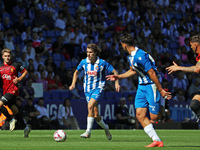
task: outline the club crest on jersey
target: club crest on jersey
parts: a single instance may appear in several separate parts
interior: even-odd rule
[[[97,66],[96,65],[95,70],[98,70],[100,68]]]
[[[87,71],[87,74],[91,76],[97,76],[97,71],[90,70],[92,71]]]
[[[11,72],[15,71],[13,70],[15,69],[11,68]]]

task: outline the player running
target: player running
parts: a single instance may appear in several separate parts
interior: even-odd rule
[[[181,70],[179,71],[190,72],[199,73],[200,69],[200,35],[195,35],[191,37],[190,42],[191,47],[194,52],[195,53],[199,55],[196,58],[197,63],[196,64],[195,66],[186,67],[182,66],[178,66],[174,61],[173,63],[174,65],[167,67],[166,70],[168,70],[169,74],[176,71]],[[199,92],[194,95],[190,104],[191,109],[193,110],[197,117],[198,117],[197,122],[199,122],[200,116],[200,92]]]
[[[105,78],[105,71],[113,72],[116,76],[118,74],[116,70],[109,63],[104,60],[103,60],[98,57],[101,51],[99,47],[95,44],[89,44],[87,47],[87,58],[82,60],[78,66],[77,65],[77,69],[74,73],[72,83],[69,89],[72,90],[75,88],[75,85],[80,71],[84,70],[84,91],[88,105],[87,104],[88,110],[87,125],[87,129],[84,134],[79,135],[83,138],[90,138],[92,126],[93,126],[94,118],[96,121],[105,131],[106,136],[108,140],[111,140],[112,138],[111,134],[110,134],[108,125],[105,124],[98,111],[98,101],[103,97],[105,84],[106,79]],[[115,83],[115,87],[117,92],[119,92],[120,88],[120,86],[118,80]]]
[[[147,53],[141,49],[138,48],[133,45],[133,37],[129,34],[127,34],[120,37],[122,47],[123,47],[124,51],[128,53],[129,55],[129,59],[130,69],[126,72],[122,74],[118,75],[109,75],[107,76],[107,80],[115,81],[116,80],[120,79],[127,78],[137,73],[139,82],[135,100],[136,116],[138,120],[141,124],[145,131],[153,141],[154,142],[150,144],[145,147],[163,147],[164,145],[160,138],[158,136],[151,123],[152,122],[157,121],[160,116],[160,98],[161,96],[166,98],[169,99],[171,98],[171,93],[165,91],[162,87],[159,81],[157,76],[158,74],[153,58]],[[146,115],[148,108],[149,110],[151,120],[149,120],[149,119]]]
[[[21,115],[18,110],[17,106],[15,105],[16,97],[18,96],[19,92],[17,85],[17,83],[21,81],[27,74],[28,73],[26,69],[22,66],[19,66],[18,63],[14,62],[15,63],[11,62],[11,50],[6,48],[2,50],[2,55],[3,63],[0,64],[0,73],[2,81],[3,87],[3,95],[0,99],[0,105],[1,111],[7,118],[9,122],[10,120],[10,131],[13,131],[15,127],[15,122],[16,124],[17,120],[21,122],[19,123],[22,123],[22,128],[24,128],[24,137],[28,137],[28,135],[30,131],[30,127],[24,123],[24,121]],[[2,105],[8,105],[11,109],[15,117],[16,118],[12,118],[9,114],[8,111],[3,108],[6,108]],[[18,72],[19,71],[23,74],[19,77],[16,76],[18,76]]]

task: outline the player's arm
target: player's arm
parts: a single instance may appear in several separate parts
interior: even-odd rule
[[[69,90],[73,90],[75,87],[76,82],[79,74],[79,72],[80,71],[76,70],[73,75],[73,78],[72,83],[69,88]]]
[[[169,74],[175,71],[179,71],[178,70],[180,71],[189,72],[199,73],[200,69],[200,62],[196,62],[198,63],[194,66],[189,67],[179,66],[174,62],[172,63],[175,64],[171,66],[166,68],[167,71],[168,69]]]
[[[29,72],[25,69],[24,68],[23,72],[20,77],[16,77],[15,75],[15,78],[13,79],[13,83],[16,84],[22,80],[28,73]]]
[[[130,77],[136,74],[136,71],[132,69],[132,67],[130,67],[130,69],[126,72],[122,74],[118,75],[119,79],[122,79]]]
[[[156,86],[158,90],[161,94],[161,96],[166,98],[168,99],[172,98],[171,97],[170,93],[171,94],[170,92],[166,92],[162,87],[158,78],[155,71],[151,68],[148,72],[149,75],[151,79],[154,83]]]
[[[114,81],[120,79],[122,79],[130,77],[136,74],[136,70],[135,72],[130,66],[130,69],[126,72],[122,74],[118,75],[110,75],[106,76],[107,80]]]
[[[117,80],[119,79],[115,80],[115,88],[118,93],[120,90],[119,80]],[[118,75],[118,73],[114,68],[112,72],[114,75]]]

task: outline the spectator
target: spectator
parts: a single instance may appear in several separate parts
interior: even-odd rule
[[[180,87],[177,91],[176,95],[174,96],[173,101],[181,102],[185,102],[185,99],[184,92]]]
[[[45,41],[41,41],[40,45],[37,47],[35,49],[36,54],[38,54],[42,57],[44,58],[46,56],[47,57],[49,55],[48,50],[46,47],[46,42]]]
[[[44,67],[44,64],[42,60],[41,61],[41,57],[40,54],[36,54],[35,57],[34,61],[33,62],[35,70],[37,70],[39,65],[43,65]]]
[[[117,123],[122,124],[129,125],[127,126],[132,126],[136,123],[135,118],[135,116],[131,116],[129,113],[129,111],[126,104],[126,99],[125,97],[121,97],[120,99],[120,103],[119,105],[116,109],[116,113],[117,121],[116,119]]]
[[[18,83],[19,92],[18,99],[22,100],[20,101],[25,101],[26,100],[30,97],[27,91],[26,92],[26,87],[25,89],[21,83]]]
[[[32,98],[28,98],[27,103],[24,108],[25,114],[25,116],[24,117],[28,125],[29,124],[31,125],[31,129],[38,129],[38,125],[39,127],[37,117],[38,116],[40,115],[40,112],[35,108],[33,104],[33,100]]]
[[[35,81],[38,83],[42,83],[43,87],[43,90],[46,91],[48,90],[48,82],[44,79],[46,78],[46,74],[45,71],[43,71],[40,73],[40,77]]]
[[[14,22],[13,28],[16,35],[17,36],[19,36],[20,38],[21,34],[25,31],[25,27],[26,29],[24,22],[23,24],[24,18],[23,16],[19,16],[19,22],[18,20],[15,24]]]
[[[200,80],[198,77],[197,79],[196,77],[195,82],[192,83],[189,87],[188,91],[188,95],[190,99],[197,93],[199,92],[200,84]]]
[[[57,120],[54,120],[50,119],[54,116],[49,116],[49,115],[46,108],[44,106],[44,100],[43,98],[39,98],[39,99],[36,106],[37,111],[41,112],[39,113],[41,114],[37,116],[37,118],[39,122],[38,125],[39,123],[39,129],[49,129],[53,128],[54,125],[56,127],[54,128],[59,128],[59,122],[58,124]]]
[[[32,39],[31,34],[31,26],[27,26],[25,31],[23,33],[22,31],[21,37],[23,44],[26,44],[31,43],[32,44],[32,40],[30,39]],[[32,46],[32,45],[31,45],[31,46]]]
[[[54,23],[55,21],[53,19],[53,12],[52,11],[48,11],[47,14],[45,21],[45,23],[44,27],[45,25],[44,30],[48,30],[46,31],[50,30],[53,30],[55,27]]]
[[[19,62],[21,62],[24,67],[27,68],[28,67],[28,63],[26,59],[27,55],[26,56],[26,52],[22,52],[21,57],[18,61]]]
[[[32,79],[28,79],[28,82],[26,86],[25,87],[26,92],[27,92],[29,96],[28,100],[29,99],[31,98],[33,101],[35,93],[33,86],[32,88],[32,83],[33,83]]]
[[[55,26],[57,30],[63,31],[64,30],[66,25],[63,19],[63,13],[64,12],[60,11],[59,10],[58,17],[55,22]]]
[[[45,26],[45,17],[42,12],[41,10],[37,10],[36,12],[36,16],[33,21],[32,26],[33,30],[31,31],[36,32],[38,32],[42,30],[43,30],[43,29]]]
[[[12,51],[14,51],[15,47],[14,49],[14,44],[12,40],[11,41],[12,37],[12,34],[8,34],[7,39],[4,44],[6,45],[4,46]]]
[[[13,22],[16,22],[20,16],[24,17],[25,18],[26,17],[26,13],[25,8],[24,8],[21,0],[18,0],[17,4],[14,8],[13,6],[13,13],[12,11],[13,19],[12,17]]]
[[[32,35],[32,47],[35,48],[39,46],[40,46],[41,42],[38,38],[38,36],[37,32],[33,32]]]
[[[70,100],[66,98],[63,103],[63,105],[59,110],[58,117],[59,123],[60,125],[64,125],[68,127],[68,129],[70,125],[71,127],[71,129],[79,130],[80,129],[76,118],[75,117],[73,113],[73,110],[70,104]]]

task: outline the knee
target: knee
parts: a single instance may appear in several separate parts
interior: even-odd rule
[[[152,117],[151,115],[151,120],[154,121],[154,122],[159,120],[159,116],[157,115],[153,115]]]
[[[190,106],[193,111],[195,111],[199,109],[200,107],[200,102],[197,100],[195,99],[191,101]]]
[[[93,108],[93,105],[88,104],[88,112],[92,112]]]
[[[144,120],[144,115],[141,113],[137,113],[136,116],[136,117],[140,122],[143,118]]]

